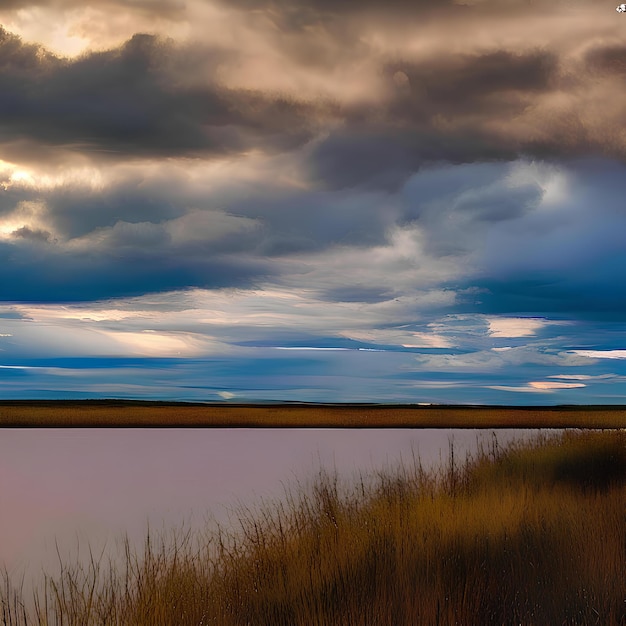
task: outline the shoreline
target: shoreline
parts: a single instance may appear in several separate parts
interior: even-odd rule
[[[274,428],[509,428],[626,428],[626,407],[622,405],[508,406],[423,405],[358,403],[328,404],[291,402],[243,403],[195,403],[155,401],[105,399],[101,400],[16,400],[0,402],[0,428],[57,427],[105,427],[126,428],[145,427]]]

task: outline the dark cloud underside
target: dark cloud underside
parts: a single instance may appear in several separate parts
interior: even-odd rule
[[[499,183],[504,173],[487,168],[524,158],[568,161],[592,154],[624,161],[626,154],[621,101],[624,45],[595,38],[574,54],[561,43],[482,45],[471,43],[455,46],[376,43],[369,35],[376,26],[383,41],[390,25],[367,16],[383,9],[374,1],[253,2],[234,0],[231,19],[259,26],[258,38],[248,49],[243,41],[182,43],[152,34],[137,34],[122,44],[67,59],[0,29],[0,145],[3,160],[53,166],[65,151],[87,157],[104,168],[136,162],[191,158],[197,161],[248,159],[251,153],[285,159],[253,177],[243,192],[236,181],[222,196],[212,187],[164,173],[161,181],[141,176],[109,180],[98,190],[62,185],[46,190],[22,187],[8,179],[0,193],[0,216],[7,220],[2,247],[7,300],[85,300],[193,287],[252,286],[264,279],[277,280],[290,272],[312,282],[318,296],[327,300],[378,302],[408,287],[423,288],[423,275],[387,286],[380,272],[372,282],[341,275],[342,253],[357,256],[372,247],[383,265],[418,274],[431,263],[450,263],[432,283],[448,284],[450,274],[474,271],[480,283],[456,281],[466,291],[477,285],[494,293],[489,306],[511,310],[518,305],[528,310],[544,301],[551,311],[569,307],[593,284],[594,271],[612,278],[600,282],[597,308],[616,306],[622,301],[609,295],[608,283],[622,284],[602,246],[607,236],[580,218],[578,231],[536,242],[537,237],[507,232],[505,224],[529,223],[528,232],[550,233],[550,224],[531,221],[546,192],[537,181],[510,187]],[[425,13],[447,34],[468,37],[481,15],[522,4],[490,1],[462,7],[451,2],[391,0],[384,8],[392,18]],[[286,74],[285,89],[244,88],[246,62],[262,73],[264,60]],[[128,8],[156,13],[187,10],[177,2],[133,2]],[[353,93],[339,83],[353,71],[367,87]],[[544,260],[546,275],[525,259],[531,242]],[[584,245],[598,253],[581,263],[570,253]],[[416,41],[434,34],[416,20]],[[39,2],[40,6],[68,8],[77,2]],[[437,13],[441,9],[454,16],[447,27]],[[467,15],[467,33],[456,30]],[[470,256],[488,268],[469,266]],[[506,296],[506,284],[514,285],[514,294]],[[460,166],[437,174],[442,165]]]
[[[421,61],[380,58],[380,68],[389,85],[377,104],[343,103],[254,90],[228,88],[214,76],[218,65],[237,52],[207,51],[199,56],[190,49],[151,35],[137,35],[118,48],[69,60],[59,58],[0,30],[0,139],[8,151],[18,142],[31,142],[31,158],[37,158],[37,145],[62,147],[106,158],[236,155],[253,149],[289,151],[320,135],[332,123],[334,129],[312,154],[311,171],[314,180],[336,187],[364,184],[390,189],[398,186],[424,163],[445,161],[457,163],[485,160],[510,160],[522,155],[547,158],[583,155],[591,151],[623,159],[625,148],[609,129],[617,112],[590,127],[584,107],[573,106],[582,91],[571,93],[571,106],[558,110],[543,104],[545,98],[568,90],[556,52],[548,50],[517,52],[502,50],[471,54],[449,54]],[[583,67],[602,74],[621,75],[620,47],[598,46],[588,52]],[[203,85],[185,82],[184,75],[201,72],[209,77]]]
[[[177,84],[176,73],[185,67],[186,57],[171,43],[150,35],[137,35],[117,49],[106,52],[92,53],[71,61],[41,54],[40,47],[25,44],[5,31],[0,31],[0,139],[5,142],[25,139],[49,145],[70,146],[79,151],[111,153],[121,156],[215,155],[237,153],[262,144],[269,148],[289,148],[310,139],[315,120],[306,104],[253,91],[231,90],[216,84],[202,87],[187,87]]]

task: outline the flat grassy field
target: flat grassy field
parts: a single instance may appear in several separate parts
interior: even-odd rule
[[[348,404],[336,405],[296,403],[274,404],[205,404],[105,400],[88,401],[7,401],[0,403],[0,427],[144,427],[149,426],[168,427],[266,427],[451,428],[626,428],[626,406],[506,407],[429,406],[376,404]]]

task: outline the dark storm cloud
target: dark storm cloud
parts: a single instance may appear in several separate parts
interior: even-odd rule
[[[0,139],[3,143],[28,140],[47,145],[69,147],[87,152],[125,156],[221,155],[241,152],[257,145],[284,148],[297,145],[311,136],[314,117],[306,104],[247,90],[229,90],[214,83],[198,86],[184,85],[184,74],[213,70],[220,59],[220,52],[209,59],[203,58],[201,67],[188,67],[190,62],[199,62],[190,52],[151,35],[135,35],[118,49],[88,54],[73,60],[64,60],[42,52],[38,46],[22,43],[20,39],[0,29]]]
[[[370,10],[377,10],[401,13],[409,13],[434,7],[447,6],[457,9],[470,8],[477,10],[484,8],[493,10],[499,7],[504,10],[516,7],[525,7],[527,11],[540,5],[549,6],[568,3],[571,7],[597,3],[593,0],[533,0],[531,5],[528,0],[485,0],[461,2],[454,0],[389,0],[382,5],[378,0],[229,0],[229,4],[249,10],[257,10],[270,9],[274,11],[292,12],[309,10],[321,13],[325,12],[342,14],[347,13],[360,13]]]
[[[165,174],[161,170],[150,175],[133,172],[100,188],[63,185],[45,191],[27,186],[11,186],[6,193],[12,197],[7,206],[8,240],[3,244],[7,287],[3,289],[3,299],[24,301],[85,300],[197,287],[226,286],[254,287],[255,280],[311,270],[288,256],[300,253],[319,253],[336,245],[355,246],[384,245],[393,216],[380,209],[381,195],[372,193],[344,194],[289,192],[277,186],[255,185],[256,195],[252,197],[234,181],[226,191],[202,185],[189,185],[180,172]],[[234,194],[225,212],[220,196]],[[14,265],[16,278],[9,280],[9,265]],[[369,294],[369,285],[364,285],[364,294]]]
[[[571,157],[592,152],[624,158],[626,151],[610,130],[611,118],[593,126],[586,117],[589,106],[552,110],[543,100],[572,89],[555,50],[539,49],[517,52],[503,50],[458,54],[432,54],[419,61],[381,56],[375,58],[387,87],[374,103],[348,102],[227,87],[216,78],[220,64],[237,58],[237,51],[201,50],[148,35],[137,35],[118,48],[69,60],[55,57],[0,30],[0,135],[5,151],[26,154],[32,159],[51,158],[38,146],[58,146],[112,160],[129,157],[222,156],[243,154],[253,149],[283,152],[297,149],[313,138],[319,139],[307,163],[312,181],[329,189],[362,186],[394,191],[425,164],[513,160],[521,156],[545,158]],[[619,48],[600,48],[591,51],[580,66],[583,82],[585,66],[615,73],[620,71]],[[350,55],[350,45],[331,37],[329,67],[340,66]],[[306,70],[307,44],[316,39],[309,33],[305,38],[290,40],[294,51],[292,60]],[[318,49],[311,55],[318,60],[326,58]],[[203,82],[189,78],[196,74],[207,78]]]
[[[310,11],[320,13],[360,13],[368,10],[381,8],[380,2],[376,0],[249,0],[234,0],[231,4],[248,10],[271,9],[275,11],[290,13]],[[419,10],[429,7],[454,4],[451,0],[388,0],[384,6],[385,10],[392,11],[408,11]]]
[[[387,210],[381,210],[381,203],[387,202],[388,196],[379,192],[339,193],[287,190],[275,183],[261,181],[248,189],[232,181],[229,186],[220,180],[221,187],[189,184],[180,171],[166,173],[159,170],[159,174],[143,175],[136,172],[99,189],[62,185],[45,192],[24,188],[10,187],[0,198],[6,200],[5,213],[9,213],[19,204],[45,200],[45,208],[42,212],[46,225],[67,242],[82,238],[96,238],[108,249],[122,245],[145,247],[169,244],[176,221],[182,223],[184,246],[177,254],[188,254],[194,245],[205,245],[208,253],[252,252],[262,257],[279,257],[300,252],[318,252],[334,245],[367,246],[384,244],[395,214]],[[202,224],[183,226],[193,211]],[[191,241],[199,236],[198,226],[202,227],[206,244]],[[29,224],[27,218],[15,217],[24,221],[29,230],[38,230]],[[215,207],[227,206],[227,212]],[[223,222],[233,225],[223,229]]]
[[[229,206],[230,213],[260,220],[265,228],[259,235],[259,253],[270,256],[280,256],[297,252],[318,252],[334,245],[368,246],[386,243],[387,229],[392,224],[393,216],[380,208],[386,197],[378,193],[363,192],[354,194],[311,192],[284,193],[277,197],[265,197],[238,199]]]
[[[19,76],[19,72],[31,72],[36,74],[38,71],[42,71],[50,64],[57,68],[62,63],[53,55],[45,52],[40,45],[25,43],[17,36],[7,31],[0,25],[0,69],[2,72],[3,80],[9,85],[11,80],[15,81]]]
[[[390,0],[383,3],[378,0],[218,0],[221,4],[236,7],[243,11],[266,12],[280,27],[297,31],[316,23],[328,23],[340,18],[344,22],[351,19],[371,16],[388,21],[417,17],[424,19],[428,17],[455,16],[459,17],[475,14],[528,11],[529,7],[528,0],[480,0],[479,2],[458,0]],[[579,5],[592,2],[592,0],[534,0],[532,8],[551,7],[567,3]]]
[[[392,0],[382,3],[377,0],[345,0],[337,2],[330,0],[218,0],[219,3],[230,8],[235,7],[243,13],[251,13],[262,14],[284,34],[292,33],[305,34],[310,27],[322,27],[335,36],[347,38],[350,44],[360,46],[359,38],[353,36],[354,32],[350,20],[374,14],[386,19],[392,19],[401,16],[413,16],[420,15],[423,20],[427,13],[438,12],[449,12],[454,3],[450,0]],[[315,63],[318,59],[310,57]]]
[[[185,212],[185,204],[191,194],[185,194],[179,187],[176,180],[169,179],[166,184],[161,185],[154,180],[150,186],[141,178],[135,178],[109,187],[104,190],[93,191],[63,187],[53,190],[46,199],[51,219],[57,229],[69,239],[86,235],[98,228],[114,227],[117,222],[138,223],[151,222],[155,224],[182,216]]]
[[[246,193],[232,192],[223,213],[213,212],[218,195],[167,175],[160,183],[140,179],[110,182],[98,191],[63,186],[28,196],[15,185],[0,193],[0,213],[12,211],[21,200],[44,201],[43,216],[10,219],[4,257],[20,260],[14,283],[2,297],[21,300],[45,297],[74,300],[185,288],[253,284],[258,277],[276,277],[296,254],[310,255],[301,265],[294,262],[288,271],[306,274],[322,299],[378,302],[392,292],[381,279],[343,287],[339,256],[312,257],[336,247],[355,248],[395,248],[398,267],[408,272],[449,257],[451,264],[480,248],[486,229],[525,218],[542,198],[541,188],[533,184],[512,188],[497,183],[503,172],[483,163],[513,161],[521,155],[573,156],[577,151],[604,150],[603,135],[589,131],[582,107],[552,121],[538,112],[543,99],[566,90],[557,50],[500,50],[460,53],[426,51],[419,60],[372,53],[385,89],[368,103],[357,97],[330,104],[223,86],[217,79],[219,63],[238,54],[182,45],[150,35],[138,35],[114,49],[65,60],[0,30],[0,142],[29,141],[31,158],[38,158],[40,145],[67,146],[109,158],[106,166],[129,157],[218,156],[249,152],[252,148],[286,151],[320,189],[283,190],[257,178]],[[514,238],[503,236],[504,247],[491,246],[488,265],[497,270],[461,288],[518,285],[519,298],[536,293],[523,281],[563,280],[557,261],[544,277],[526,263],[529,249],[540,247],[544,264],[559,249],[561,262],[594,231],[586,228],[562,246],[551,239],[516,246]],[[618,72],[617,48],[597,47],[587,54],[580,65]],[[563,303],[583,293],[586,267],[580,267],[579,278],[561,284]],[[355,12],[356,3],[311,3],[310,11]],[[460,168],[427,171],[427,176],[411,178],[418,172],[442,164],[467,164]],[[392,2],[391,10],[411,10],[407,2]],[[394,226],[408,239],[390,241]],[[312,138],[316,140],[299,152],[295,148]],[[437,273],[447,279],[454,268]],[[548,297],[544,291],[536,296],[537,303]],[[411,229],[424,240],[412,241]],[[425,279],[410,277],[405,286]],[[601,267],[593,257],[588,268]],[[431,3],[410,5],[422,9]]]
[[[437,133],[425,124],[420,126],[418,121],[415,128],[407,127],[404,131],[391,127],[376,133],[363,127],[359,132],[347,130],[336,132],[318,145],[312,153],[310,165],[313,180],[331,189],[362,187],[369,189],[382,189],[389,192],[398,191],[411,175],[425,165],[472,163],[479,160],[488,161],[502,161],[513,160],[517,156],[515,150],[490,137],[481,134],[479,130],[468,127],[454,133]]]
[[[386,71],[390,77],[400,71],[404,73],[413,87],[400,91],[396,101],[391,105],[389,113],[413,121],[416,112],[432,115],[436,112],[444,114],[468,115],[477,111],[484,112],[484,106],[491,103],[494,111],[500,106],[522,107],[524,101],[507,100],[503,95],[513,92],[529,93],[545,91],[549,88],[557,67],[557,56],[551,51],[539,51],[517,54],[503,50],[483,54],[467,55],[457,55],[434,59],[419,64],[397,62],[387,66]]]
[[[566,277],[552,273],[542,279],[536,276],[532,278],[512,277],[506,280],[496,279],[474,279],[471,286],[479,290],[474,297],[464,299],[458,306],[458,311],[496,314],[534,314],[541,312],[547,315],[575,316],[578,318],[623,320],[623,312],[626,307],[626,284],[620,272],[613,267],[610,273],[598,280],[598,273],[604,269],[601,263],[589,269],[585,276]],[[622,266],[626,261],[626,256],[612,260]]]
[[[51,233],[45,230],[41,229],[32,229],[26,226],[24,226],[16,230],[11,233],[13,237],[23,239],[45,242],[48,242],[51,238]]]
[[[626,45],[602,45],[593,47],[586,55],[585,60],[588,68],[592,73],[626,75]]]
[[[316,148],[312,156],[312,174],[314,179],[335,188],[359,186],[396,190],[410,175],[425,164],[512,160],[524,152],[533,152],[530,145],[515,145],[487,127],[497,120],[506,122],[526,109],[535,95],[549,91],[554,83],[558,65],[555,53],[540,51],[521,54],[498,51],[484,54],[450,56],[421,63],[395,62],[384,68],[392,95],[389,101],[373,111],[371,107],[356,105],[345,110],[346,124],[342,130],[332,134]],[[399,73],[405,83],[398,89],[393,80]]]
[[[173,254],[164,255],[159,249],[150,251],[129,247],[98,254],[63,252],[55,249],[35,247],[28,242],[20,248],[0,242],[0,281],[3,301],[40,303],[53,302],[85,302],[111,297],[136,296],[143,294],[201,286],[210,289],[222,287],[248,287],[271,273],[271,269],[265,264],[256,260],[218,255],[199,257],[194,255],[178,258]]]

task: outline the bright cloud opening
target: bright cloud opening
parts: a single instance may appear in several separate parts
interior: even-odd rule
[[[592,358],[609,359],[626,359],[626,350],[622,349],[617,349],[613,350],[575,350],[569,351],[581,356]]]
[[[544,319],[530,318],[488,318],[489,329],[488,332],[493,337],[504,337],[508,338],[517,337],[527,337],[536,335],[539,330],[546,326],[550,322]]]
[[[563,383],[547,381],[534,381],[529,383],[530,386],[536,389],[548,390],[551,389],[568,389],[581,388],[587,386],[582,383]]]

